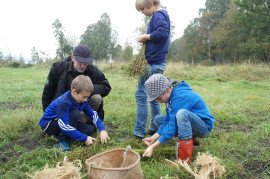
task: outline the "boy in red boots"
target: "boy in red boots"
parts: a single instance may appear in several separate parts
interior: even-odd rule
[[[184,81],[177,81],[173,82],[161,74],[153,74],[145,83],[145,85],[148,97],[148,101],[152,101],[155,100],[159,103],[166,103],[166,115],[160,115],[155,117],[154,122],[157,124],[161,124],[159,129],[153,136],[148,138],[144,138],[143,141],[148,147],[144,153],[142,157],[151,157],[153,150],[161,144],[163,144],[168,140],[174,137],[178,132],[178,140],[176,144],[177,149],[177,158],[190,164],[192,156],[193,150],[193,144],[199,142],[195,140],[197,137],[202,138],[208,137],[212,130],[215,119],[211,114],[207,106],[203,100],[199,95],[192,91],[191,87]]]

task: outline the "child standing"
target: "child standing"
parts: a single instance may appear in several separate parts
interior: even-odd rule
[[[160,104],[155,101],[150,102],[151,111],[151,115],[150,128],[146,134],[146,127],[148,115],[148,107],[147,96],[144,84],[150,75],[158,73],[163,74],[166,64],[166,56],[168,52],[170,33],[170,21],[168,13],[163,9],[161,9],[160,0],[136,0],[136,9],[140,12],[149,17],[153,16],[152,17],[148,25],[146,34],[141,35],[137,40],[138,42],[146,44],[145,57],[148,62],[149,66],[148,71],[145,75],[140,77],[137,87],[135,96],[137,105],[136,119],[136,123],[133,134],[129,137],[131,137],[139,139],[143,139],[147,133],[152,136],[158,129],[158,125],[157,127],[153,122],[153,118],[161,113]]]
[[[106,143],[109,138],[105,127],[96,112],[91,109],[88,103],[88,98],[94,90],[93,84],[88,76],[79,75],[72,81],[71,85],[71,89],[55,100],[49,105],[45,111],[43,116],[39,123],[42,130],[49,135],[57,136],[58,140],[56,146],[54,147],[58,149],[63,152],[67,152],[71,151],[69,144],[69,140],[71,139],[83,141],[87,146],[92,144],[97,140],[91,136],[94,131],[94,127],[88,124],[80,122],[80,112],[83,111],[93,123],[100,131],[100,135],[101,143]]]
[[[199,95],[192,91],[191,87],[184,81],[177,81],[173,82],[161,74],[153,74],[145,83],[146,90],[148,94],[148,101],[152,101],[155,100],[159,103],[166,103],[166,115],[158,131],[151,137],[143,139],[143,141],[148,147],[142,157],[151,157],[153,150],[161,144],[163,144],[168,140],[174,137],[178,132],[178,140],[176,144],[177,148],[177,158],[182,160],[187,160],[190,165],[193,151],[193,145],[195,137],[203,138],[208,137],[214,127],[213,126],[215,119],[211,114],[207,106],[203,100]],[[158,118],[159,118],[165,115],[155,116],[154,122]]]

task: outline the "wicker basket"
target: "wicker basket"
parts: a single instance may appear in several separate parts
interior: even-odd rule
[[[125,161],[124,158],[124,152],[127,150],[124,148],[118,148],[120,149],[116,149],[105,152],[102,153],[94,156],[86,160],[86,165],[89,179],[95,178],[96,179],[138,179],[143,178],[143,174],[141,169],[140,160],[140,155],[136,152],[132,150],[128,150],[125,157]]]

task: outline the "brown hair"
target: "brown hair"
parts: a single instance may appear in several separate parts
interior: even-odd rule
[[[71,86],[71,90],[74,89],[76,89],[77,94],[78,94],[82,92],[90,92],[92,94],[94,90],[94,89],[91,79],[87,76],[84,75],[80,75],[78,76],[72,81]]]
[[[135,6],[137,10],[138,11],[139,11],[143,8],[150,7],[151,2],[152,3],[156,6],[160,6],[160,0],[136,0],[135,5]]]

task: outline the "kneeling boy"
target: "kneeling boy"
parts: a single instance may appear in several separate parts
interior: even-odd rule
[[[69,144],[70,139],[78,140],[85,142],[86,145],[90,145],[94,143],[96,139],[90,136],[94,133],[94,126],[80,122],[80,112],[83,111],[93,123],[100,131],[100,135],[101,143],[106,143],[109,138],[106,129],[101,120],[97,114],[97,112],[92,110],[88,103],[89,97],[94,90],[94,88],[91,80],[88,76],[80,75],[73,80],[71,85],[71,89],[55,100],[48,106],[44,113],[42,118],[39,123],[42,130],[49,135],[55,135],[58,139],[57,144],[54,146],[58,149],[63,152],[67,152],[71,151]]]
[[[143,141],[148,147],[142,157],[151,157],[153,150],[161,144],[163,144],[168,140],[174,137],[178,132],[178,140],[176,144],[177,148],[177,158],[182,160],[187,160],[187,163],[191,164],[191,160],[193,151],[193,144],[195,141],[195,136],[202,138],[208,137],[212,130],[215,119],[211,114],[207,106],[203,100],[199,95],[192,91],[191,87],[184,81],[177,81],[173,82],[161,74],[154,74],[145,82],[145,86],[148,94],[148,101],[152,101],[155,100],[159,103],[166,103],[166,114],[158,131],[151,137],[143,139]],[[160,116],[156,116],[155,118],[160,118]]]

